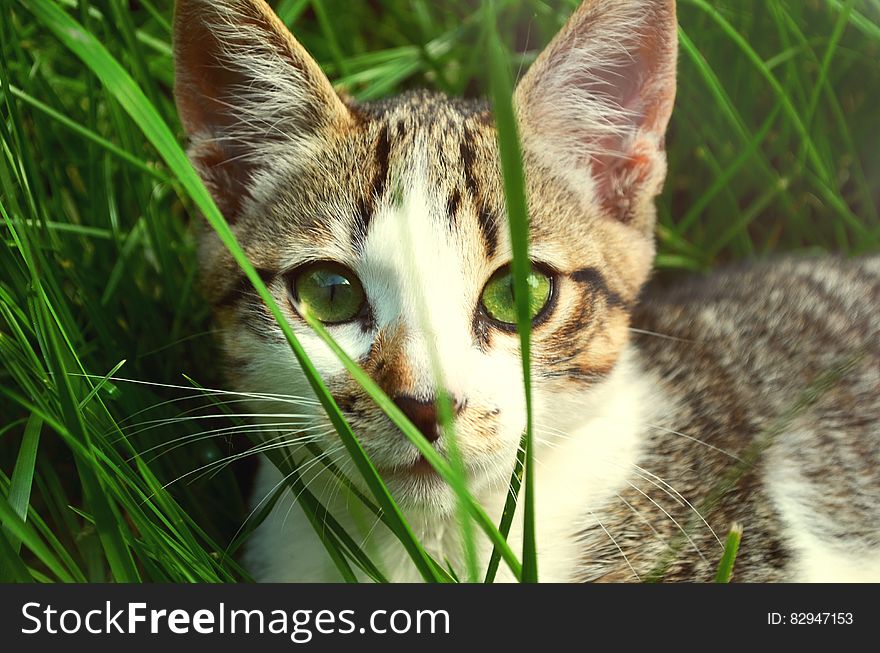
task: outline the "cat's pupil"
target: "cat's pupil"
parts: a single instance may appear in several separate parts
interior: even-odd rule
[[[318,284],[324,288],[328,295],[328,300],[332,303],[335,297],[337,288],[341,286],[349,285],[348,281],[341,277],[334,275],[318,279]]]

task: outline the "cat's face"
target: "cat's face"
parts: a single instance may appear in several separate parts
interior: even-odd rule
[[[404,503],[446,511],[454,506],[451,493],[300,316],[304,304],[443,454],[450,444],[437,428],[436,393],[446,392],[455,411],[454,429],[472,491],[506,484],[525,424],[522,375],[508,271],[511,256],[493,119],[487,105],[418,92],[367,106],[340,101],[313,61],[259,0],[179,1],[176,20],[177,100],[192,141],[191,155],[245,249],[393,494]],[[589,2],[579,10],[519,84],[515,100],[522,133],[529,205],[533,295],[532,370],[537,439],[550,440],[575,428],[589,415],[589,390],[611,372],[627,340],[628,312],[649,271],[652,254],[653,199],[663,178],[662,137],[674,95],[674,10],[669,2]],[[206,235],[201,249],[205,284],[222,329],[222,340],[237,390],[307,398],[309,388],[278,326],[213,234]],[[345,457],[321,409],[314,402],[256,401],[260,412],[303,415],[263,420],[314,440],[343,464]]]

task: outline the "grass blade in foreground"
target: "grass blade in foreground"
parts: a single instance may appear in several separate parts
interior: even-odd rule
[[[456,483],[460,483],[460,492],[456,489],[458,518],[467,575],[467,582],[476,583],[479,577],[477,548],[475,540],[472,521],[465,497],[469,494],[465,469],[454,426],[453,412],[439,352],[432,337],[428,348],[430,365],[432,371],[438,419],[443,436],[448,444],[447,454],[450,464],[457,477]],[[409,266],[407,276],[418,281],[419,287],[424,290],[427,286],[422,276],[418,257],[413,249],[414,235],[407,220],[402,220],[400,225],[399,242],[406,254],[405,259]],[[429,311],[425,293],[415,292],[420,331],[429,334],[432,330],[429,318]],[[403,214],[407,215],[412,211],[417,211],[418,207],[409,205],[410,197],[402,201]],[[396,195],[399,199],[402,194],[398,189]]]
[[[67,362],[72,352],[68,349],[69,345],[55,329],[61,330],[61,326],[49,311],[50,302],[45,298],[39,329],[43,336],[51,373],[61,401],[61,407],[65,422],[74,429],[72,435],[83,445],[83,449],[75,459],[77,470],[83,486],[83,494],[87,503],[92,509],[95,527],[114,577],[118,582],[138,582],[140,577],[134,561],[129,540],[130,534],[120,526],[125,523],[96,471],[102,466],[97,462],[97,454],[92,445],[68,370],[72,368]],[[37,290],[42,293],[44,288],[38,285]]]
[[[9,504],[22,520],[26,520],[29,506],[38,447],[43,421],[37,414],[32,413],[28,419],[12,476],[8,492]],[[32,582],[31,577],[19,555],[21,543],[4,528],[0,528],[0,583],[10,577],[17,582]]]
[[[743,528],[741,524],[734,523],[730,529],[722,557],[717,572],[715,579],[715,583],[729,583],[731,579],[734,565],[739,546],[742,538]]]
[[[513,473],[509,482],[508,492],[499,526],[499,530],[506,539],[514,518],[523,476],[525,453],[525,448],[521,446],[518,450]],[[494,582],[501,556],[497,548],[494,548],[491,554],[484,580],[485,584]]]
[[[534,510],[534,466],[530,352],[530,290],[528,279],[531,267],[528,250],[528,212],[520,146],[513,104],[513,87],[509,67],[496,31],[494,5],[490,5],[492,11],[486,11],[489,35],[490,73],[492,97],[504,183],[504,187],[512,250],[512,268],[523,374],[527,420],[524,440],[525,458],[524,462],[523,559],[523,582],[537,582],[538,578]]]
[[[31,414],[25,427],[24,434],[15,467],[12,474],[8,500],[14,511],[25,521],[30,498],[38,448],[43,421],[37,414]],[[19,543],[14,540],[10,543],[18,554]]]

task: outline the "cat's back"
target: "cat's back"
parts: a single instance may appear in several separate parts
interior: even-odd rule
[[[633,318],[634,338],[650,363],[665,376],[673,375],[681,382],[698,384],[688,390],[700,392],[699,384],[712,383],[711,371],[725,375],[727,391],[738,396],[753,398],[762,409],[774,410],[787,402],[786,391],[804,391],[811,381],[853,357],[877,361],[880,345],[880,256],[857,259],[821,258],[785,259],[758,264],[734,267],[667,287],[648,285]]]
[[[683,547],[714,551],[719,543],[695,513],[699,512],[721,537],[733,520],[745,524],[746,534],[737,567],[739,580],[865,578],[880,573],[880,288],[880,256],[850,260],[827,258],[788,259],[728,270],[668,288],[648,287],[633,319],[633,337],[645,366],[660,378],[658,392],[669,398],[665,412],[650,428],[641,467],[670,482],[693,506],[674,506],[669,512],[690,534]],[[667,571],[672,578],[707,578],[711,564],[668,561]]]

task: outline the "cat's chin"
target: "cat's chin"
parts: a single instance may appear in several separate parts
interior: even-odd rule
[[[384,471],[380,473],[395,501],[407,512],[413,512],[435,517],[444,517],[451,514],[456,508],[456,496],[453,490],[427,462],[420,461],[408,467]]]

